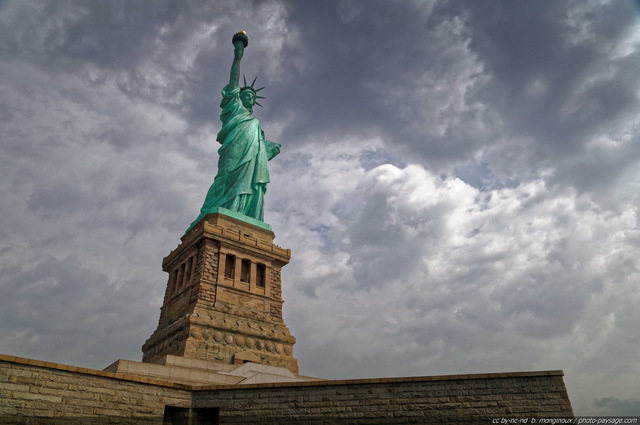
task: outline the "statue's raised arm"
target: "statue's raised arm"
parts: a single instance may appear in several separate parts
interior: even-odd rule
[[[231,67],[229,83],[229,87],[233,88],[237,87],[239,83],[240,67],[240,62],[244,54],[244,50],[248,43],[248,39],[245,32],[241,32],[234,35],[233,39],[234,51],[234,59]],[[241,37],[244,35],[244,38]]]
[[[264,196],[270,180],[267,161],[279,154],[281,145],[266,140],[260,122],[252,115],[254,104],[261,106],[256,100],[263,97],[256,95],[262,88],[254,89],[255,79],[249,86],[244,79],[244,86],[239,88],[240,63],[249,39],[243,31],[235,34],[232,40],[234,47],[234,57],[230,71],[229,84],[222,90],[221,115],[222,127],[217,136],[217,141],[222,145],[219,149],[218,172],[208,192],[198,217],[191,225],[188,230],[192,228],[207,214],[217,212],[235,212],[238,219],[249,218],[262,222],[264,215]]]

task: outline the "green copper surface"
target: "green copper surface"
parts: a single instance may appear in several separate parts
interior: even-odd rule
[[[256,104],[256,90],[251,86],[239,87],[240,63],[245,47],[243,40],[234,40],[234,58],[231,68],[229,84],[223,88],[220,106],[222,110],[220,117],[223,125],[216,139],[222,145],[219,149],[218,172],[207,194],[199,215],[192,223],[187,231],[191,229],[205,215],[216,211],[221,208],[238,213],[238,219],[249,222],[246,218],[250,218],[263,223],[264,205],[264,198],[270,178],[267,162],[280,153],[280,145],[266,140],[260,123],[252,114],[253,105]]]

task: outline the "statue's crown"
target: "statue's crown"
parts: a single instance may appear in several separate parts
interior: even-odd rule
[[[247,85],[246,77],[244,76],[243,75],[244,85],[240,90],[240,92],[242,92],[246,90],[252,90],[255,95],[256,99],[263,99],[266,97],[258,96],[256,93],[263,89],[266,87],[259,88],[255,90],[254,85],[257,79],[257,75],[251,84],[252,85]],[[254,103],[262,107],[262,105],[256,100]]]

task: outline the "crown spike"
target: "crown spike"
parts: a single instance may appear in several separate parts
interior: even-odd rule
[[[254,89],[254,90],[256,93],[260,91],[261,90],[263,90],[266,86],[258,89]]]
[[[263,107],[259,102],[255,101],[254,100],[254,104],[259,105],[257,106]]]
[[[257,75],[256,75],[252,83],[251,82],[251,87],[253,90],[254,86],[254,85],[257,79]],[[245,84],[246,86],[246,83]]]
[[[246,76],[244,75],[243,74],[244,86],[247,86]]]
[[[256,96],[256,99],[264,99],[267,97],[260,96]]]

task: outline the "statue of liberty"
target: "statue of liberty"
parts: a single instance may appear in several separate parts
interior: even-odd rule
[[[256,95],[262,88],[254,89],[255,78],[250,86],[244,81],[244,86],[239,88],[240,62],[248,42],[247,34],[243,31],[233,35],[234,59],[231,67],[229,83],[222,89],[221,113],[220,117],[223,125],[216,139],[222,145],[219,149],[218,172],[207,194],[199,215],[187,230],[188,231],[205,215],[217,211],[220,207],[262,221],[264,217],[264,196],[270,180],[267,161],[275,157],[280,151],[280,145],[266,140],[260,123],[252,114],[254,104],[261,106],[256,100],[263,97]]]

